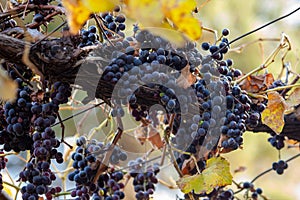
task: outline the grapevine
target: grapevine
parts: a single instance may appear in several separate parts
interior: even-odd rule
[[[239,51],[247,46],[233,47],[236,42],[296,13],[298,8],[234,39],[230,39],[233,32],[225,27],[220,34],[203,26],[195,16],[209,1],[199,6],[192,0],[182,0],[170,5],[163,0],[153,3],[128,1],[103,1],[103,6],[95,5],[90,1],[76,1],[30,0],[30,1],[9,1],[0,14],[0,55],[1,59],[0,82],[3,86],[0,92],[0,192],[3,198],[9,199],[6,194],[11,186],[14,190],[13,199],[34,200],[45,199],[108,200],[131,199],[143,200],[156,199],[155,195],[161,184],[169,185],[161,179],[164,168],[171,168],[176,174],[175,187],[181,191],[182,196],[169,199],[211,199],[224,200],[239,199],[239,193],[244,192],[243,199],[268,199],[268,193],[255,181],[271,172],[281,175],[294,166],[289,162],[297,158],[299,154],[288,159],[282,158],[281,151],[286,147],[298,147],[299,138],[299,74],[291,68],[287,62],[292,43],[288,35],[283,32],[279,38],[272,40],[277,45],[261,65],[246,73],[230,57],[232,52]],[[279,152],[279,158],[270,164],[270,168],[248,181],[236,182],[225,155],[244,149],[246,131],[269,133],[268,144]],[[10,160],[15,158],[24,161],[21,170],[12,178],[9,171]],[[278,57],[282,61],[282,73],[277,77],[268,71]],[[204,31],[215,33],[216,40],[199,40]],[[143,12],[153,11],[154,6],[161,13],[150,21]],[[68,132],[68,123],[73,120],[76,127],[75,136]],[[87,130],[83,127],[93,120],[98,120],[99,124]],[[136,146],[132,147],[123,141],[129,138],[134,138]],[[70,111],[68,116],[63,115],[65,110]],[[95,119],[89,115],[95,112]],[[50,29],[53,22],[57,26]],[[137,23],[129,25],[130,20]],[[264,39],[249,43],[254,44]],[[10,89],[14,94],[7,94]]]

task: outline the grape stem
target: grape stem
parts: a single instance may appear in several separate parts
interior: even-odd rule
[[[120,138],[121,138],[123,131],[121,128],[118,128],[118,129],[113,140],[111,145],[110,146],[103,159],[98,169],[97,170],[95,177],[93,182],[96,184],[101,174],[107,169],[109,164],[109,160],[112,154],[114,147],[117,143]],[[123,127],[122,124],[121,127]]]
[[[233,82],[233,85],[239,84],[241,82],[245,79],[253,74],[258,72],[262,70],[267,68],[268,67],[275,61],[275,57],[277,56],[280,51],[281,50],[287,47],[288,47],[287,51],[285,53],[282,57],[282,61],[285,57],[287,52],[291,50],[291,46],[290,41],[287,35],[283,33],[282,34],[281,39],[279,44],[277,47],[270,55],[263,64],[256,68],[252,70],[240,78]]]
[[[56,32],[67,23],[65,20],[64,22],[59,25],[59,26],[54,29],[44,37],[32,45],[31,48],[35,46],[41,42],[46,39],[54,33]]]
[[[274,41],[280,41],[280,38],[260,38],[256,39],[252,41],[245,43],[239,46],[237,46],[229,50],[231,52],[241,53],[244,49],[245,48],[249,46],[258,42]]]
[[[215,55],[219,53],[224,49],[227,47],[229,47],[229,45],[241,39],[258,31],[274,23],[276,23],[276,22],[288,17],[293,14],[300,10],[300,7],[297,8],[289,13],[273,20],[257,28],[242,35],[234,39],[226,45],[225,45],[217,51],[211,55],[211,56]]]
[[[274,170],[271,168],[269,169],[268,169],[264,171],[259,174],[254,178],[251,180],[251,183],[253,183],[258,179],[264,175]],[[295,155],[285,161],[285,162],[289,162],[295,159],[300,156],[300,153],[299,153]],[[233,193],[236,194],[237,194],[244,190],[246,188],[242,188],[237,191]]]
[[[170,154],[173,165],[179,176],[179,177],[183,177],[183,174],[180,168],[177,163],[174,155],[172,151],[172,149],[169,142],[169,138],[172,131],[173,123],[175,118],[175,114],[172,114],[170,118],[169,124],[165,131],[164,137],[166,144],[167,145],[163,148],[167,148],[169,153]],[[195,200],[193,195],[190,191],[188,194],[188,195],[191,200]]]
[[[54,195],[56,197],[70,195],[72,193],[70,192],[61,192]]]
[[[265,94],[269,92],[276,91],[284,90],[285,89],[289,89],[295,87],[300,87],[300,83],[296,84],[295,84],[284,86],[282,86],[266,90],[266,91],[259,92],[259,94]]]
[[[18,191],[21,189],[17,186],[13,184],[6,181],[3,181],[3,183],[11,187],[12,187]]]
[[[261,173],[254,178],[251,182],[252,184],[254,182],[259,178],[264,175],[273,170],[272,168],[269,169]],[[300,156],[300,153],[296,154],[295,156],[293,156],[285,161],[285,162],[289,162],[295,159]]]
[[[56,123],[50,126],[53,127],[59,124],[68,120],[72,119],[72,118],[84,113],[89,110],[99,106],[105,103],[106,102],[103,102],[96,104],[92,106],[77,113],[66,118],[61,120],[61,121]]]

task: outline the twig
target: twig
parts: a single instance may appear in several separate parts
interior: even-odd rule
[[[101,174],[107,169],[109,164],[109,160],[112,154],[114,147],[117,143],[119,139],[120,139],[122,134],[122,130],[118,128],[118,129],[112,142],[101,163],[100,164],[99,168],[98,168],[95,176],[93,182],[96,184]]]
[[[267,170],[266,170],[255,177],[251,182],[252,183],[256,181],[256,180],[274,169],[271,168]],[[296,154],[295,156],[293,156],[285,161],[285,162],[289,162],[295,159],[300,156],[300,153]]]
[[[103,102],[96,104],[91,107],[77,113],[66,118],[62,120],[61,121],[61,122],[54,123],[54,124],[50,126],[53,127],[61,123],[62,122],[64,122],[68,120],[72,119],[72,118],[84,113],[89,110],[99,106],[100,105],[104,104],[106,102]]]
[[[215,55],[219,53],[224,49],[233,43],[243,38],[264,28],[285,18],[288,17],[293,14],[300,10],[300,7],[297,8],[289,13],[273,20],[272,21],[265,24],[261,26],[238,37],[229,42],[228,44],[221,48],[213,54],[211,56]]]
[[[300,87],[300,83],[296,83],[298,84],[295,84],[283,86],[278,87],[266,90],[258,93],[259,94],[265,94],[269,92],[275,91],[279,91],[285,89],[289,89],[295,87]]]
[[[275,57],[277,56],[281,49],[287,48],[285,47],[288,46],[287,52],[288,51],[290,51],[291,47],[290,42],[288,38],[285,34],[282,34],[281,41],[280,39],[280,44],[278,46],[270,55],[263,64],[256,68],[252,70],[245,75],[233,82],[234,86],[236,84],[238,84],[251,75],[260,71],[267,68],[270,64],[274,62]],[[286,54],[286,52],[284,56],[285,58]]]
[[[38,41],[31,46],[31,48],[35,46],[41,42],[46,39],[58,30],[67,23],[66,22],[65,20],[64,22],[57,27],[48,34],[43,38]]]
[[[64,140],[64,135],[65,127],[62,121],[62,119],[59,113],[60,112],[55,113],[57,114],[61,127],[62,130],[61,143],[65,143],[70,149],[73,149],[73,147]]]

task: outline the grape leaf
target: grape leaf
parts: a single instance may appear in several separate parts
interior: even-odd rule
[[[120,0],[103,0],[99,1],[95,0],[83,0],[83,3],[87,9],[88,8],[91,12],[104,12],[113,10],[116,6],[120,4]]]
[[[285,123],[284,120],[284,113],[287,107],[285,101],[281,95],[277,92],[275,91],[271,91],[273,92],[268,92],[268,101],[266,109],[261,113],[262,123],[266,125],[272,129],[275,133],[280,134],[283,128]]]
[[[70,28],[70,32],[73,34],[77,34],[78,32],[84,24],[89,18],[92,13],[95,12],[103,12],[112,10],[118,3],[121,3],[117,0],[104,0],[100,1],[90,0],[62,0],[62,3],[66,10],[66,12],[68,24]]]
[[[189,38],[193,40],[199,40],[202,34],[201,24],[200,21],[195,18],[192,14],[192,11],[196,8],[197,4],[195,0],[162,0],[162,9],[165,16],[167,18],[171,21],[176,28],[177,26],[177,30],[182,32],[186,34]]]
[[[254,76],[254,75],[249,76],[245,79],[239,84],[241,88],[242,89],[247,91],[248,92],[255,93],[266,90],[269,86],[271,86],[274,81],[274,78],[272,74],[270,73],[267,74],[259,75]]]
[[[213,191],[213,189],[217,186],[223,186],[230,185],[232,182],[232,176],[230,172],[229,162],[223,158],[221,157],[214,157],[207,160],[207,167],[203,171],[201,174],[190,176],[185,176],[179,179],[177,182],[178,187],[180,188],[183,193],[187,193],[192,191],[193,189],[196,194],[198,194],[204,192],[209,193]]]
[[[177,85],[186,89],[187,88],[189,87],[196,82],[196,76],[190,72],[190,67],[188,64],[186,67],[181,70],[181,73],[179,77],[176,81]]]
[[[286,102],[289,107],[292,107],[300,104],[300,87],[296,87],[298,88],[294,88],[289,96],[286,101]]]
[[[160,135],[157,129],[152,126],[154,125],[150,124],[149,127],[149,131],[148,135],[149,133],[148,139],[150,143],[151,141],[151,144],[159,149],[163,147],[164,145],[164,144]]]
[[[7,73],[0,68],[0,99],[7,101],[13,101],[15,99],[17,91],[17,83],[13,81],[13,80],[8,77]]]
[[[128,0],[124,2],[127,4],[126,9],[125,10],[128,16],[135,20],[139,22],[142,28],[149,29],[152,33],[160,36],[166,39],[179,46],[181,46],[187,39],[196,40],[200,38],[202,34],[202,30],[200,21],[193,16],[192,13],[196,6],[195,0],[161,0],[157,1],[149,0]],[[178,31],[169,31],[174,29]]]

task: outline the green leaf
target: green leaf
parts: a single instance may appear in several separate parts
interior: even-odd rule
[[[204,193],[203,192],[209,193],[212,192],[215,187],[218,186],[223,186],[230,185],[232,182],[232,176],[230,172],[229,162],[223,158],[221,157],[214,157],[212,158],[207,160],[207,167],[205,168],[201,174],[190,176],[185,176],[179,179],[177,182],[178,187],[180,188],[183,193],[187,193],[192,191],[193,189],[196,194]]]

